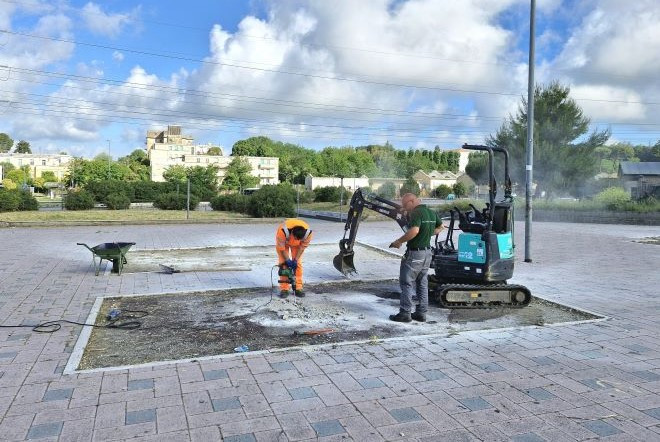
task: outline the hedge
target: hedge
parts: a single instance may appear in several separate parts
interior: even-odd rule
[[[243,213],[247,213],[249,209],[249,205],[250,197],[245,195],[237,194],[230,194],[226,195],[220,195],[213,198],[210,202],[212,209],[218,211],[227,211]]]
[[[162,194],[156,197],[154,201],[154,207],[163,210],[182,210],[186,209],[187,203],[187,196],[185,192],[170,192],[168,193]],[[191,193],[190,198],[190,210],[195,210],[200,201],[198,197]]]
[[[9,190],[3,189],[0,192],[0,212],[6,212],[19,211],[21,204],[21,198],[20,194],[17,190],[13,189]]]
[[[66,210],[89,210],[93,209],[94,205],[94,199],[91,193],[84,190],[80,190],[76,191],[70,190],[64,199],[64,206]]]
[[[107,196],[106,200],[106,204],[109,209],[114,210],[124,210],[130,208],[131,201],[128,196],[120,193],[118,194],[111,194]]]

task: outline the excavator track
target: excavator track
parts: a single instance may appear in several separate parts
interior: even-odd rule
[[[462,284],[439,284],[436,290],[436,298],[442,308],[455,309],[475,309],[506,308],[521,308],[526,306],[531,302],[532,296],[528,288],[521,285],[503,284],[482,285]]]

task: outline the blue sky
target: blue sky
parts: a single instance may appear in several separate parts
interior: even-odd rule
[[[0,30],[9,31],[0,36],[0,77],[6,80],[0,84],[0,130],[30,142],[36,151],[67,151],[89,157],[105,149],[110,139],[114,157],[143,146],[145,130],[179,123],[201,143],[219,143],[228,150],[236,140],[256,134],[313,147],[391,142],[399,147],[456,147],[465,142],[482,142],[515,107],[526,90],[529,1],[371,0],[367,2],[310,0],[196,1],[84,1],[0,0]],[[559,80],[572,87],[573,95],[598,128],[611,127],[614,141],[653,143],[660,138],[660,85],[656,75],[660,70],[660,3],[650,0],[630,4],[614,0],[586,1],[539,0],[537,20],[537,81]]]

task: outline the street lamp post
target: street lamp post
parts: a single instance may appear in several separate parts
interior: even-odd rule
[[[528,84],[527,119],[527,138],[526,161],[526,193],[525,216],[525,262],[532,262],[531,251],[532,215],[533,173],[533,142],[534,120],[534,97],[535,83],[534,76],[535,54],[535,16],[536,0],[531,0],[530,9],[530,25],[529,48]]]
[[[108,145],[108,180],[110,179],[111,173],[111,163],[110,144],[110,140],[106,140]]]

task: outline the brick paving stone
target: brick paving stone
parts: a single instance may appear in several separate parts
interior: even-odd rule
[[[469,398],[459,399],[459,402],[469,409],[471,411],[476,411],[485,409],[492,408],[492,405],[482,398],[480,397],[473,397]]]
[[[593,420],[591,421],[583,422],[580,424],[590,431],[602,437],[615,435],[616,434],[622,433],[622,431],[606,422],[602,420]]]
[[[295,370],[295,367],[292,362],[277,362],[275,363],[271,363],[271,366],[273,370],[278,372],[291,370]]]
[[[229,397],[231,398],[212,399],[213,410],[217,412],[220,411],[224,411],[233,409],[237,409],[241,408],[241,403],[238,397]]]
[[[511,440],[513,442],[545,442],[545,439],[533,432],[529,432],[527,433],[519,434],[512,437]]]
[[[71,398],[73,393],[73,389],[52,389],[54,390],[49,390],[44,393],[43,401],[48,401],[67,400]]]
[[[498,364],[494,362],[488,362],[490,363],[479,364],[479,367],[483,370],[488,373],[492,373],[505,371],[505,368]]]
[[[537,387],[525,391],[525,393],[534,399],[538,401],[550,400],[556,398],[556,396],[545,389],[541,387]]]
[[[54,422],[50,423],[33,425],[29,430],[26,438],[30,440],[34,439],[38,439],[50,437],[56,437],[60,435],[63,426],[63,422]]]
[[[644,410],[642,412],[658,420],[660,420],[660,407],[656,408],[655,408]]]
[[[227,370],[223,369],[217,369],[219,370],[214,370],[204,371],[203,374],[204,380],[208,381],[210,380],[225,379],[229,378],[229,376]]]
[[[328,421],[313,422],[311,425],[315,431],[318,437],[325,437],[345,433],[346,431],[338,420],[326,420]]]
[[[310,387],[300,387],[298,388],[290,389],[289,392],[291,396],[294,400],[299,399],[304,399],[313,397],[317,397],[316,391]]]
[[[423,417],[414,409],[409,407],[407,408],[402,408],[389,410],[389,412],[397,421],[401,423],[414,421],[423,420]]]
[[[376,378],[365,378],[363,379],[358,379],[358,383],[363,387],[367,389],[385,387],[385,385],[380,379]]]
[[[257,442],[257,440],[253,433],[249,433],[247,434],[246,434],[231,436],[224,438],[224,442]]]
[[[139,423],[154,422],[156,419],[156,409],[145,409],[143,410],[130,411],[126,413],[126,425],[141,424]]]
[[[135,390],[146,389],[150,389],[154,388],[154,380],[152,379],[139,379],[137,380],[129,380],[128,383],[128,390],[130,391]]]

